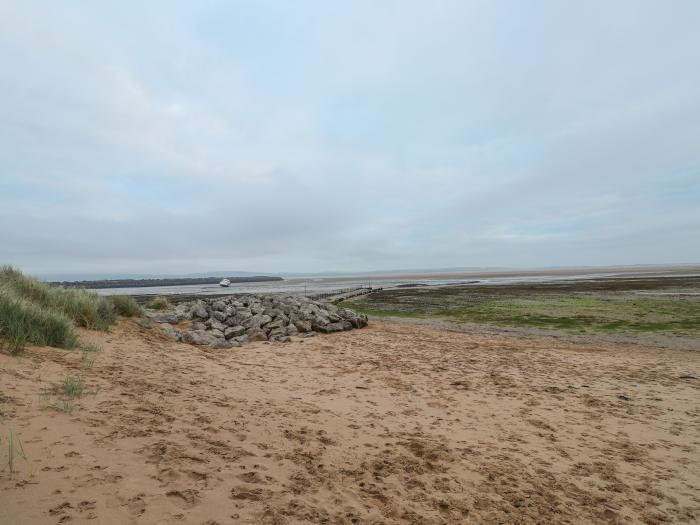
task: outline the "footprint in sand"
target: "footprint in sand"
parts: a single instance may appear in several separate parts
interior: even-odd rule
[[[192,489],[186,489],[181,491],[177,490],[170,491],[166,493],[167,497],[175,502],[175,504],[184,509],[188,509],[194,507],[197,503],[199,499],[199,491]]]
[[[138,494],[128,500],[127,506],[129,513],[133,516],[140,516],[145,512],[146,508],[146,503],[143,498],[146,495],[142,494]]]
[[[231,490],[231,498],[235,500],[243,500],[258,501],[270,495],[270,491],[262,491],[264,490],[259,488],[253,489],[246,487],[236,487]]]
[[[236,477],[239,479],[247,483],[251,483],[258,484],[262,483],[263,484],[267,483],[267,481],[259,472],[255,471],[246,472],[241,474]]]

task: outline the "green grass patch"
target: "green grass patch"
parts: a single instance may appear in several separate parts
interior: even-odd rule
[[[666,297],[647,298],[633,295],[575,294],[554,294],[526,297],[493,297],[452,293],[406,292],[402,294],[393,292],[383,296],[378,294],[343,304],[371,316],[386,317],[410,317],[444,319],[458,323],[466,323],[528,327],[574,331],[631,332],[655,332],[682,335],[697,335],[700,331],[700,300],[692,298]]]

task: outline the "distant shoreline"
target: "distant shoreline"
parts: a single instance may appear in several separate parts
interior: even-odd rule
[[[170,286],[197,285],[217,284],[225,277],[206,277],[204,278],[173,278],[151,279],[128,279],[106,280],[78,281],[73,281],[51,282],[50,285],[67,287],[72,288],[97,289],[135,288],[159,286],[159,287]],[[226,277],[232,283],[243,283],[258,282],[283,281],[283,277],[263,276],[252,276],[248,277]]]

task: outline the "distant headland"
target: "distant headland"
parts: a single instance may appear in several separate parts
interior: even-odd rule
[[[56,281],[49,283],[52,285],[58,285],[71,288],[100,289],[105,288],[130,288],[164,286],[199,285],[210,284],[217,284],[225,277],[204,277],[200,278],[159,278],[137,279],[116,279],[73,281]],[[247,276],[243,277],[226,277],[232,283],[242,283],[276,281],[283,281],[283,277],[273,276]]]

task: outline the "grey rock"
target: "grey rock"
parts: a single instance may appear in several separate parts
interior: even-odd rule
[[[211,329],[215,329],[220,331],[223,333],[226,328],[226,325],[225,325],[216,319],[212,317],[212,318],[208,319],[205,323],[206,326]]]
[[[225,322],[227,317],[224,311],[219,311],[217,310],[212,313],[212,317],[219,321],[223,323]]]
[[[230,305],[227,305],[223,312],[226,318],[236,315],[236,308],[233,306],[229,304]]]
[[[275,308],[266,308],[263,313],[274,319],[282,313],[281,311]]]
[[[263,331],[258,328],[254,328],[247,330],[246,334],[249,341],[267,341],[267,336],[264,331]]]
[[[224,335],[226,339],[229,339],[243,335],[245,332],[245,328],[240,325],[236,325],[238,326],[229,327],[224,330]]]
[[[207,319],[209,315],[203,303],[198,303],[194,305],[191,311],[192,318]]]
[[[278,319],[267,323],[262,327],[266,330],[273,330],[281,328],[285,326],[285,323],[280,319]]]
[[[277,340],[278,340],[283,337],[287,336],[286,332],[284,328],[276,328],[272,330],[271,330],[269,334],[268,335],[268,339],[272,341]]]
[[[172,339],[179,341],[181,340],[181,333],[171,326],[170,324],[165,323],[159,325],[159,328],[162,333]]]
[[[241,323],[244,327],[249,328],[259,328],[263,326],[272,321],[272,319],[270,316],[262,314],[257,314],[252,317],[246,320]]]
[[[207,328],[205,324],[201,322],[193,322],[192,325],[192,330],[200,330],[202,331],[207,329],[205,328]]]
[[[244,308],[237,308],[236,315],[237,318],[242,321],[250,318],[254,316],[250,309]]]
[[[214,311],[218,311],[223,312],[227,306],[225,302],[221,300],[212,303],[212,308]]]
[[[176,315],[182,320],[188,320],[192,318],[191,309],[188,304],[180,304],[176,306],[175,311]]]
[[[312,327],[316,326],[320,326],[322,327],[327,325],[330,324],[330,320],[326,317],[320,314],[315,316],[312,320]]]
[[[182,335],[182,340],[187,343],[198,345],[207,345],[212,346],[220,340],[207,331],[194,330],[192,331],[184,332]]]
[[[291,323],[287,325],[286,328],[287,335],[291,336],[299,334],[298,333],[298,331],[297,327],[293,324]]]
[[[299,332],[309,332],[313,329],[312,328],[311,322],[310,322],[306,320],[299,320],[294,323]]]
[[[319,332],[328,334],[329,333],[339,332],[345,330],[342,322],[337,323],[330,323],[326,325],[320,326],[316,326],[314,329]]]
[[[158,323],[162,323],[177,324],[180,319],[176,313],[172,312],[163,312],[145,311],[145,316]]]

